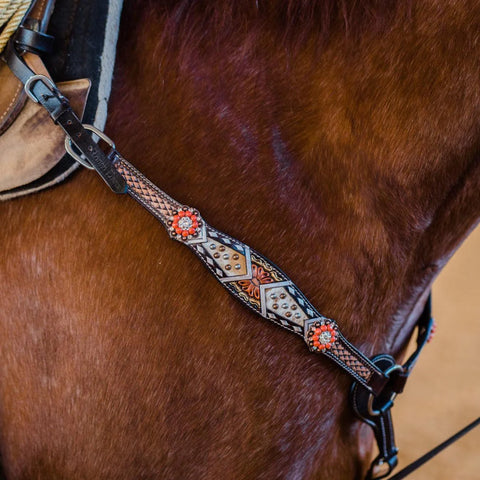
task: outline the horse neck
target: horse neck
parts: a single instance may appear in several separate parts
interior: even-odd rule
[[[221,32],[196,14],[175,9],[131,11],[125,17],[129,23],[120,42],[117,93],[125,108],[120,119],[113,115],[110,125],[120,139],[129,137],[125,116],[146,127],[139,133],[142,150],[150,152],[137,163],[168,193],[199,208],[210,223],[249,243],[284,268],[325,315],[335,318],[368,355],[383,348],[395,352],[404,344],[426,290],[454,250],[478,220],[480,205],[478,193],[480,174],[477,153],[480,101],[478,76],[480,54],[475,47],[477,11],[425,2],[407,15],[398,12],[381,31],[364,31],[356,37],[345,35],[342,24],[334,26],[320,49],[312,37],[292,44],[263,17],[225,24]],[[138,158],[138,138],[135,144],[126,140],[119,146],[133,159]]]

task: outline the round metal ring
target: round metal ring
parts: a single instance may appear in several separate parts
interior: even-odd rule
[[[377,416],[381,414],[381,410],[375,410],[373,407],[373,403],[376,397],[370,392],[367,403],[367,408],[369,415],[373,416]],[[387,369],[384,373],[385,377],[389,378],[391,373],[395,371],[403,371],[404,367],[399,364],[395,364]],[[394,399],[396,398],[397,394],[396,392],[392,392],[391,396],[386,403],[393,403]]]
[[[93,170],[94,168],[88,160],[83,156],[74,151],[74,146],[70,137],[66,135],[65,142],[65,149],[70,156],[79,163],[89,169]],[[96,135],[110,146],[113,151],[115,149],[115,145],[113,141],[106,135],[101,131],[92,125],[88,124],[83,124],[83,129],[90,131]]]

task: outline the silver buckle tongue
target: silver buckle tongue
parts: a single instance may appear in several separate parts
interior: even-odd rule
[[[28,78],[24,85],[24,90],[28,97],[35,103],[40,103],[40,102],[33,92],[33,88],[36,82],[40,82],[44,84],[50,91],[56,95],[61,99],[64,98],[53,81],[45,75],[37,74],[38,75],[33,75]]]

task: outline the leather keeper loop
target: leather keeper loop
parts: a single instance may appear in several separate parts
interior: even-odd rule
[[[17,47],[22,50],[34,53],[34,54],[49,53],[53,50],[54,38],[53,36],[40,32],[32,30],[23,26],[20,26],[15,34],[14,41]]]

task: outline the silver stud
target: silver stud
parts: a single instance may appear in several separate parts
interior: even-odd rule
[[[276,293],[272,293],[270,296],[271,299],[277,299],[278,297],[278,295]]]
[[[229,258],[229,254],[227,253],[223,255],[223,259],[228,260]]]
[[[300,317],[301,319],[301,315],[298,311],[295,315],[295,318],[299,319]]]
[[[231,270],[232,266],[231,268],[231,265],[227,264],[226,266],[225,264],[225,269],[227,270]]]
[[[237,270],[240,270],[241,269],[241,265],[240,264],[236,264],[234,268]]]
[[[283,309],[288,309],[289,306],[288,303],[283,303],[282,306]]]
[[[211,250],[215,250],[216,248],[216,244],[212,243],[211,245],[210,243],[210,248]]]

